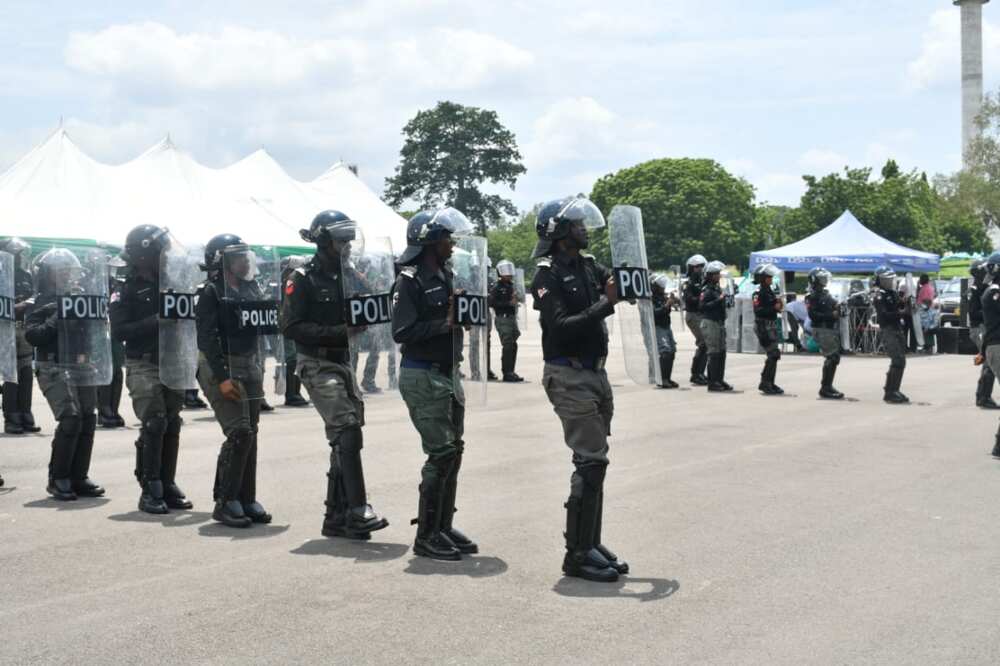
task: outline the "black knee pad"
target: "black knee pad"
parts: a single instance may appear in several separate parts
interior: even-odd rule
[[[80,433],[83,434],[91,435],[96,432],[97,422],[97,413],[91,413],[83,416],[82,415]]]
[[[588,460],[574,461],[576,467],[571,484],[571,494],[576,496],[577,491],[582,494],[585,488],[594,492],[599,491],[603,486],[607,466],[607,462]]]
[[[142,424],[142,430],[151,438],[162,439],[167,429],[167,419],[162,415],[156,415],[146,419]]]
[[[232,432],[232,433],[227,439],[234,449],[242,451],[248,450],[253,443],[255,434],[252,430],[244,428],[238,428]]]
[[[346,455],[353,454],[360,451],[363,447],[363,435],[362,430],[359,425],[342,431],[339,435],[335,443],[330,444],[339,449],[341,453]]]
[[[62,434],[67,436],[76,437],[81,433],[83,424],[82,419],[79,415],[70,415],[64,417],[58,421],[57,430]]]
[[[901,370],[906,367],[906,361],[905,357],[901,356],[899,357],[893,357],[890,362],[890,367],[897,368]]]
[[[769,360],[778,361],[781,357],[781,353],[779,349],[775,348],[767,352],[767,357]]]
[[[179,435],[182,427],[183,421],[179,414],[170,416],[166,418],[166,429],[165,434],[174,436]]]
[[[836,367],[840,364],[841,357],[839,352],[834,354],[827,357],[825,362],[829,364],[832,367]]]

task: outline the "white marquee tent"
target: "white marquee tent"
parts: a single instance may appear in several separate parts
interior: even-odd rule
[[[117,166],[105,165],[87,156],[61,128],[0,175],[0,236],[15,235],[37,238],[82,239],[121,244],[129,230],[144,222],[168,227],[183,241],[202,244],[218,233],[238,233],[249,243],[265,245],[304,246],[297,230],[306,227],[317,212],[330,208],[341,210],[357,220],[367,238],[388,237],[400,251],[405,244],[405,220],[384,203],[346,166],[338,163],[312,182],[296,181],[262,149],[223,169],[213,169],[200,164],[166,138],[133,160]]]

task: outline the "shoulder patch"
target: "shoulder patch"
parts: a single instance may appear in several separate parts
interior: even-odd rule
[[[541,268],[551,268],[552,264],[552,260],[551,257],[543,257],[538,259],[536,263],[536,267]]]
[[[304,276],[307,274],[307,266],[299,266],[293,270],[293,272],[298,274]]]
[[[417,271],[417,267],[411,265],[405,267],[401,269],[400,274],[408,278],[412,279],[416,277]]]
[[[581,251],[580,256],[586,259],[590,259],[595,260],[595,256],[589,253]]]

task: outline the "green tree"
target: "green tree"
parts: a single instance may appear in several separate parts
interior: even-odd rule
[[[664,268],[674,264],[682,264],[691,254],[700,253],[712,259],[721,259],[727,263],[743,266],[747,264],[752,243],[755,212],[753,187],[745,180],[733,176],[712,159],[654,159],[603,177],[594,185],[591,198],[607,216],[615,204],[630,204],[642,208],[647,253],[651,267]],[[606,234],[595,234],[594,249],[599,259],[608,261]]]
[[[488,251],[494,267],[502,258],[512,261],[517,267],[525,269],[526,279],[534,274],[535,263],[531,256],[537,241],[536,226],[536,215],[542,204],[538,204],[530,211],[522,213],[520,219],[512,223],[501,224],[487,232],[488,244]]]
[[[514,188],[518,178],[525,171],[514,135],[500,123],[496,112],[446,101],[439,102],[435,108],[418,112],[403,129],[405,140],[394,176],[386,179],[384,198],[388,204],[398,208],[407,200],[413,200],[426,207],[445,205],[452,206],[464,212],[478,227],[484,236],[488,226],[495,225],[506,216],[517,215],[517,210],[513,203],[498,195],[483,193],[480,188],[483,183],[501,184]]]

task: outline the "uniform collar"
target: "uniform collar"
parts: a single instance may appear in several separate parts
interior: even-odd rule
[[[417,264],[418,276],[423,279],[437,278],[442,281],[446,281],[452,274],[451,270],[446,266],[437,270],[433,270],[426,267],[426,265],[421,262]]]

